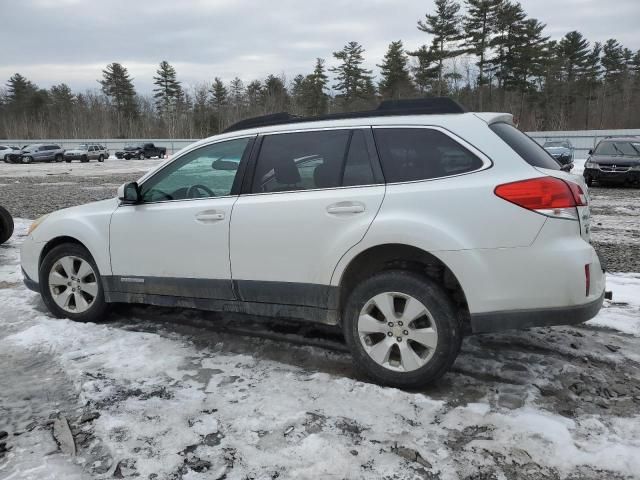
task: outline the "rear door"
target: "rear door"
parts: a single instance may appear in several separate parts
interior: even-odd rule
[[[385,189],[375,155],[370,127],[361,128],[288,132],[263,136],[241,196],[233,208],[230,242],[232,274],[237,292],[241,300],[326,308],[329,304],[329,286],[334,267],[345,253],[362,239],[378,211],[383,200]]]

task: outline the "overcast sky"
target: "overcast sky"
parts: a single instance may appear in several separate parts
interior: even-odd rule
[[[139,91],[146,94],[152,90],[152,78],[159,62],[165,59],[176,67],[179,79],[187,86],[210,81],[217,75],[227,81],[237,76],[246,81],[257,78],[262,79],[269,73],[284,74],[289,80],[299,73],[309,73],[316,57],[326,58],[329,67],[333,62],[332,53],[353,39],[364,45],[369,68],[380,62],[390,41],[401,39],[409,50],[429,42],[428,36],[416,29],[416,22],[433,9],[432,0],[0,0],[0,83],[17,71],[44,88],[65,81],[75,90],[95,89],[106,63],[119,62],[127,67]],[[633,50],[640,49],[640,0],[522,0],[522,5],[529,15],[547,24],[546,34],[558,39],[570,30],[579,30],[592,42],[615,38]]]

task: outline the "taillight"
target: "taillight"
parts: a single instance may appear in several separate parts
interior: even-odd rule
[[[582,189],[579,185],[553,177],[542,177],[498,185],[493,192],[499,197],[521,207],[547,216],[578,220],[578,215],[576,207],[586,205],[586,198]]]

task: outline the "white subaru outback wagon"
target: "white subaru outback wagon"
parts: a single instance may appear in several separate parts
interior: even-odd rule
[[[242,121],[221,134],[195,143],[138,181],[121,186],[116,198],[58,211],[34,222],[21,248],[25,283],[40,294],[53,315],[81,321],[103,320],[111,302],[129,302],[243,313],[341,325],[356,367],[377,382],[398,387],[415,387],[437,379],[452,365],[459,351],[463,334],[584,322],[597,314],[605,296],[605,281],[600,261],[589,241],[589,202],[583,178],[562,171],[560,165],[529,137],[514,128],[510,114],[467,112],[452,99],[384,102],[377,110],[306,119],[279,114]]]

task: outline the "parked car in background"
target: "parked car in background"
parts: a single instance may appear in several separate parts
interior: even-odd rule
[[[4,208],[0,206],[0,244],[4,243],[4,242],[10,238],[13,233],[14,229],[14,223],[11,214]]]
[[[25,146],[20,155],[19,162],[27,164],[34,162],[62,162],[64,158],[64,154],[65,150],[57,144],[36,144]]]
[[[142,159],[155,157],[164,158],[166,154],[166,147],[157,147],[152,143],[141,143],[143,144],[126,145],[122,151],[117,151],[115,154],[118,159],[122,159],[123,158],[127,160],[134,158],[142,160]]]
[[[20,149],[15,146],[4,145],[0,145],[0,159],[7,163],[11,163],[15,159],[19,158],[20,153]]]
[[[574,148],[568,140],[549,140],[544,143],[543,148],[557,161],[562,165],[565,166],[564,170],[569,171],[573,168]]]
[[[593,150],[589,150],[589,156],[585,164],[583,175],[587,184],[591,186],[594,181],[600,184],[627,184],[640,185],[640,138],[636,137],[620,137],[602,139]]]
[[[162,167],[120,187],[117,198],[61,210],[34,222],[22,243],[21,260],[26,286],[40,293],[50,311],[58,317],[93,322],[105,318],[110,303],[133,302],[279,317],[341,326],[357,368],[377,382],[403,388],[418,387],[441,377],[452,365],[460,349],[463,334],[584,322],[597,314],[605,296],[605,279],[598,255],[590,243],[589,202],[583,178],[566,173],[537,143],[514,127],[511,114],[468,112],[447,98],[384,102],[377,110],[330,115],[309,120],[282,115],[243,120],[223,133],[193,144]]]
[[[64,160],[69,163],[74,160],[78,160],[82,162],[88,162],[91,160],[96,160],[99,162],[103,162],[109,156],[109,152],[104,146],[97,144],[80,144],[79,146],[73,149],[65,151],[64,156]]]

